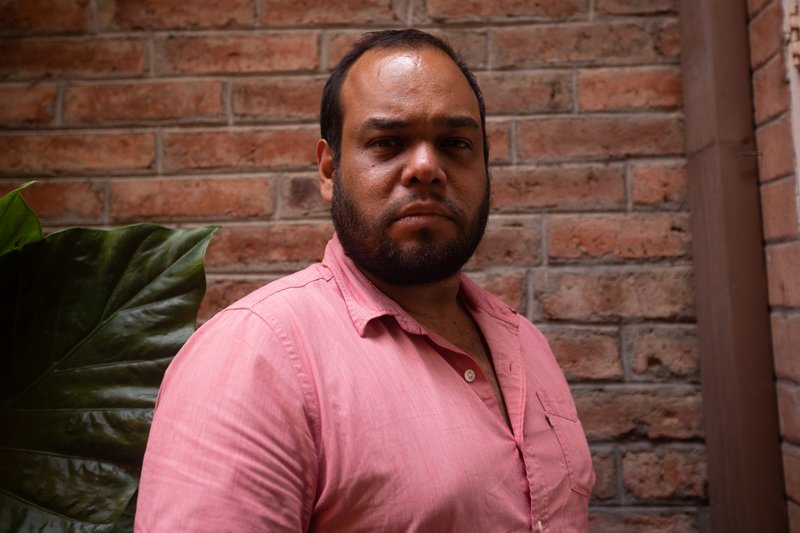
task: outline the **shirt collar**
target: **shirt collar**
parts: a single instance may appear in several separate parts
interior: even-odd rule
[[[372,284],[345,253],[337,235],[335,234],[327,244],[322,264],[331,271],[343,296],[352,321],[359,335],[363,337],[368,325],[372,320],[385,316],[392,316],[403,329],[412,334],[424,334],[425,330],[417,321],[398,304]],[[460,296],[467,307],[479,309],[501,320],[514,324],[516,312],[497,298],[493,297],[462,273],[460,279]]]

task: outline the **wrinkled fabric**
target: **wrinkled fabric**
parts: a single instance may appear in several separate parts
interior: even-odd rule
[[[335,236],[328,244],[323,262],[261,288],[213,317],[195,333],[170,365],[161,388],[143,467],[136,520],[136,532],[173,531],[245,532],[266,531],[492,532],[521,531],[587,532],[588,499],[595,479],[587,444],[568,386],[542,334],[525,319],[462,275],[460,297],[483,333],[491,354],[512,427],[507,426],[488,380],[476,363],[453,344],[426,329],[370,283],[347,258]]]

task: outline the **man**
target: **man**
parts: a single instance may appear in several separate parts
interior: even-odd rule
[[[489,211],[488,152],[482,96],[472,73],[445,43],[416,29],[367,34],[336,67],[324,91],[317,156],[322,196],[331,204],[336,235],[328,244],[323,262],[262,288],[215,316],[193,336],[172,364],[162,385],[143,470],[137,518],[137,531],[549,531],[587,531],[587,505],[594,477],[587,445],[568,387],[542,335],[525,319],[459,273],[481,239]]]

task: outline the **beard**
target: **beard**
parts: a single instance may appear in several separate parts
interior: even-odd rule
[[[332,217],[334,227],[345,252],[361,270],[385,282],[397,285],[413,285],[433,283],[455,275],[471,257],[481,240],[487,223],[490,207],[490,181],[487,174],[485,193],[478,212],[472,218],[461,207],[446,199],[439,192],[417,193],[402,201],[391,204],[377,220],[368,220],[348,191],[343,188],[338,173],[334,173]],[[437,238],[435,232],[427,228],[418,230],[412,243],[402,247],[388,236],[389,229],[399,210],[410,203],[423,200],[437,201],[448,210],[452,222],[456,224],[458,230],[456,236],[448,239]]]

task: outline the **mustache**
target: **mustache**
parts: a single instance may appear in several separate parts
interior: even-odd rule
[[[411,204],[422,202],[434,202],[446,210],[451,217],[456,221],[462,223],[468,220],[467,212],[452,201],[446,198],[438,190],[424,193],[415,192],[407,197],[389,204],[385,212],[381,218],[381,222],[388,223],[398,218],[401,211]]]

